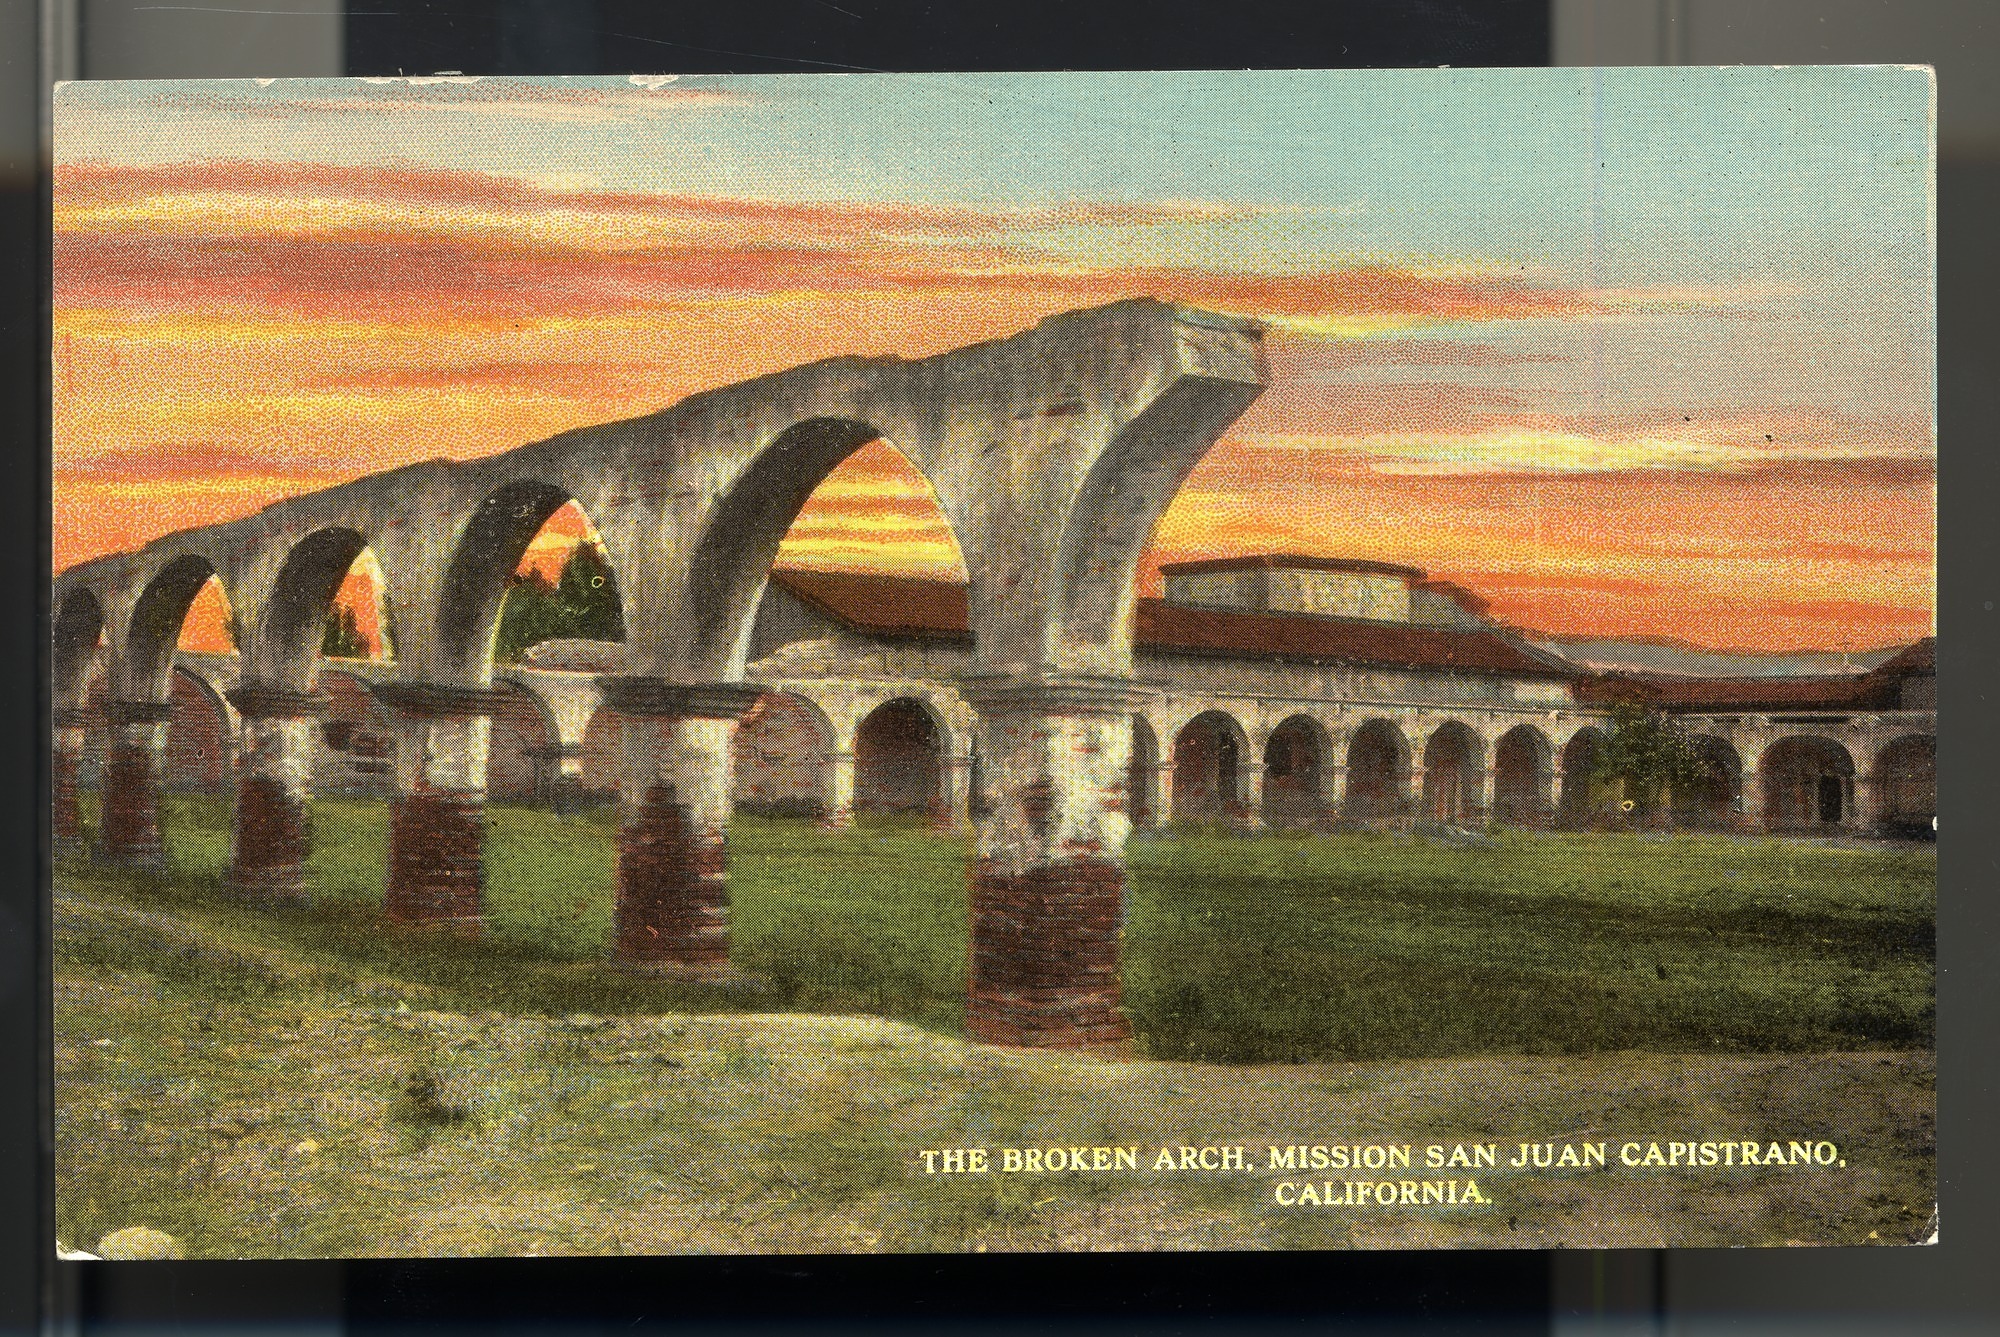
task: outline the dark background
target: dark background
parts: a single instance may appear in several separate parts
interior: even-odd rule
[[[1996,717],[1986,684],[2000,684],[1996,434],[1995,231],[2000,228],[2000,7],[1972,0],[1406,0],[927,3],[920,0],[770,0],[697,4],[628,0],[238,0],[170,5],[144,0],[0,0],[0,537],[27,578],[6,584],[0,625],[18,629],[0,666],[0,785],[0,850],[17,852],[0,873],[0,1282],[0,1333],[236,1333],[968,1331],[1062,1333],[1359,1331],[1602,1334],[1991,1332],[2000,1313],[1994,1138],[2000,1119],[1993,1082],[2000,849],[1983,814],[1995,804]],[[1842,62],[1926,62],[1939,67],[1940,655],[1945,664],[1939,907],[1941,1245],[1931,1249],[969,1259],[542,1260],[537,1262],[54,1265],[48,1184],[45,781],[48,512],[46,108],[52,79],[431,73],[770,72]]]

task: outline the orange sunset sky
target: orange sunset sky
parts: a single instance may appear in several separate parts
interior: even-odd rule
[[[1930,634],[1934,607],[1929,80],[1896,70],[1350,72],[1337,75],[916,76],[69,85],[59,94],[55,196],[55,569],[373,471],[440,456],[469,459],[595,422],[647,413],[697,391],[835,354],[922,355],[1014,332],[1063,309],[1147,293],[1270,322],[1271,387],[1198,468],[1156,531],[1148,565],[1202,556],[1281,551],[1408,562],[1472,587],[1512,624],[1561,635],[1677,638],[1714,648],[1865,650]],[[909,573],[959,573],[956,548],[921,479],[889,445],[871,445],[827,479],[792,529],[781,562]],[[573,511],[553,522],[529,557],[551,573],[589,523]]]

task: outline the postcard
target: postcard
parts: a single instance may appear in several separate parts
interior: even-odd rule
[[[91,1258],[1886,1245],[1936,1240],[1933,85],[1923,67],[350,79],[67,84],[57,91],[54,214],[53,895],[58,1249]]]

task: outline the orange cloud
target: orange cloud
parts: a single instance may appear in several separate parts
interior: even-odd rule
[[[1743,293],[1589,291],[1513,274],[1335,263],[1297,274],[1099,262],[1076,240],[1090,229],[1198,226],[1255,212],[1197,202],[1001,210],[894,203],[802,203],[553,188],[474,172],[205,161],[149,170],[66,163],[56,182],[56,553],[57,568],[373,471],[434,457],[471,458],[596,422],[653,411],[691,393],[835,354],[917,356],[1012,333],[1055,311],[1142,294],[1272,320],[1270,389],[1196,472],[1159,527],[1142,579],[1154,591],[1160,561],[1278,549],[1409,562],[1473,587],[1519,624],[1586,635],[1677,635],[1703,643],[1817,649],[1929,631],[1933,471],[1928,420],[1787,405],[1591,414],[1551,411],[1530,390],[1457,378],[1563,359],[1430,335],[1344,338],[1522,320],[1594,320],[1660,304],[1725,314]],[[895,572],[963,574],[957,547],[920,476],[888,445],[865,447],[822,484],[787,538],[781,561]],[[523,562],[553,578],[588,523],[560,512]]]

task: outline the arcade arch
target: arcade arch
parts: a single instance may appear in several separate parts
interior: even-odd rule
[[[1742,761],[1736,748],[1724,738],[1710,734],[1697,734],[1689,739],[1695,765],[1693,779],[1673,790],[1672,805],[1676,820],[1682,824],[1722,829],[1733,826],[1742,810]]]
[[[1502,735],[1494,748],[1493,818],[1498,822],[1521,826],[1544,826],[1553,818],[1550,793],[1553,770],[1553,749],[1548,739],[1534,725],[1517,725]]]
[[[1872,772],[1876,813],[1867,815],[1886,833],[1907,836],[1928,837],[1935,834],[1936,800],[1936,742],[1934,734],[1900,736],[1881,748],[1874,761]]]
[[[1852,822],[1855,766],[1844,745],[1819,735],[1791,735],[1777,742],[1764,752],[1760,768],[1767,828],[1774,831],[1807,832],[1838,829]]]
[[[1357,729],[1349,743],[1347,757],[1347,781],[1344,814],[1349,819],[1367,821],[1400,817],[1405,813],[1408,796],[1411,750],[1403,731],[1388,719],[1369,719]]]
[[[1131,716],[1132,748],[1127,777],[1128,807],[1133,827],[1138,828],[1156,825],[1161,814],[1162,803],[1159,788],[1160,766],[1158,739],[1150,723],[1141,713]]]
[[[1600,779],[1596,772],[1608,741],[1607,736],[1596,727],[1586,727],[1576,731],[1563,747],[1560,820],[1565,827],[1581,828],[1607,816],[1616,800],[1616,787]]]
[[[1277,828],[1313,828],[1325,825],[1330,807],[1326,790],[1330,766],[1331,744],[1324,726],[1311,716],[1301,714],[1288,717],[1273,730],[1264,749],[1263,818],[1266,825]]]
[[[786,692],[764,692],[742,719],[734,741],[734,792],[736,809],[759,815],[828,818],[833,801],[829,791],[829,761],[833,748],[834,730],[822,711],[806,697]]]
[[[1423,814],[1429,819],[1449,825],[1463,824],[1481,817],[1480,781],[1482,745],[1477,735],[1465,724],[1455,720],[1445,722],[1433,731],[1424,748]]]
[[[1173,817],[1176,822],[1201,823],[1234,820],[1241,816],[1241,765],[1249,750],[1247,738],[1241,724],[1225,710],[1209,710],[1195,716],[1176,735],[1173,754]]]
[[[915,697],[897,697],[876,707],[857,726],[854,739],[854,806],[858,814],[921,814],[938,820],[945,816],[944,764],[948,730],[929,704]]]

